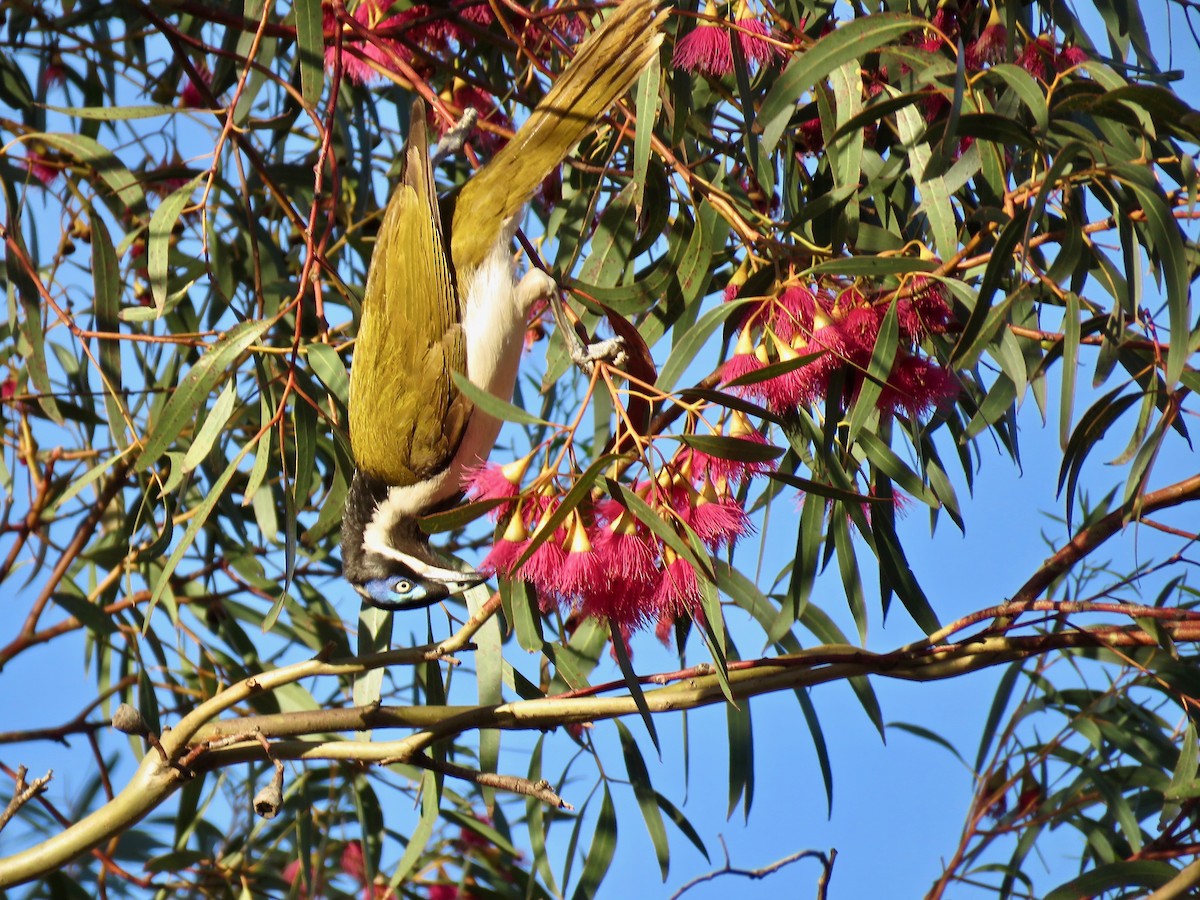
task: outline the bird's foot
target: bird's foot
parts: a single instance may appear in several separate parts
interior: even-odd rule
[[[568,345],[573,362],[586,373],[590,375],[597,362],[603,362],[618,369],[623,369],[628,361],[628,356],[626,342],[620,336],[606,339],[598,339],[585,343],[577,339],[568,339]]]
[[[478,119],[478,112],[473,108],[467,107],[458,122],[445,133],[438,142],[431,156],[431,163],[435,168],[445,158],[450,155],[459,152],[474,129]]]

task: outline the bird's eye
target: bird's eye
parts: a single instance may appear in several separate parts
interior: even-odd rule
[[[394,584],[392,589],[394,593],[401,594],[406,594],[412,591],[413,585],[409,580],[401,579]]]

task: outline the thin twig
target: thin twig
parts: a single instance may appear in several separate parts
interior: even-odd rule
[[[517,776],[482,772],[449,762],[435,760],[424,754],[417,754],[402,760],[382,760],[381,765],[397,762],[406,762],[424,769],[441,773],[479,785],[535,798],[555,808],[570,811],[574,811],[574,806],[564,800],[553,791],[549,782],[543,779],[536,782]]]
[[[46,775],[36,779],[28,784],[25,780],[27,769],[22,764],[17,770],[13,795],[4,811],[0,813],[0,831],[2,831],[23,805],[36,796],[46,790],[46,786],[52,778],[53,770],[48,770]]]
[[[723,867],[692,879],[671,896],[670,900],[675,900],[694,887],[722,876],[733,875],[759,880],[774,874],[785,867],[806,858],[813,858],[821,861],[822,871],[817,883],[817,900],[825,900],[829,880],[837,853],[836,849],[831,849],[828,854],[821,851],[810,850],[800,851],[778,860],[766,866],[754,869],[735,868],[731,864],[724,838],[721,835],[720,840],[725,859],[725,863]]]

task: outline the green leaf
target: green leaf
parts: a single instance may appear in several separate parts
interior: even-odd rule
[[[1139,860],[1130,862],[1123,861],[1100,866],[1077,877],[1044,895],[1045,900],[1075,900],[1079,898],[1097,896],[1111,889],[1139,887],[1146,888],[1155,888],[1163,886],[1178,874],[1177,870],[1168,863],[1151,860]]]
[[[898,304],[892,300],[881,324],[865,377],[849,416],[847,444],[855,443],[861,430],[877,413],[877,403],[890,376],[896,359],[899,343]]]
[[[825,79],[837,68],[851,61],[858,60],[892,40],[927,25],[927,21],[896,13],[878,13],[850,21],[819,39],[803,53],[795,55],[763,98],[758,118],[763,134],[763,146],[766,152],[773,153],[790,121],[796,104],[803,93]]]
[[[462,373],[451,371],[451,375],[457,388],[480,410],[497,419],[523,425],[534,425],[550,427],[549,423],[504,400],[498,398],[473,383]]]
[[[769,444],[762,444],[746,439],[724,435],[681,434],[676,437],[685,445],[712,457],[748,463],[757,463],[773,461],[784,454],[784,450]]]
[[[350,378],[340,355],[332,346],[322,343],[312,343],[306,347],[306,358],[314,373],[326,387],[332,396],[345,405],[348,401]]]
[[[98,121],[126,121],[180,114],[180,108],[173,106],[145,105],[85,107],[62,107],[47,105],[47,109],[70,117]]]
[[[728,731],[729,803],[727,817],[731,817],[740,800],[744,799],[744,819],[748,822],[754,787],[754,757],[753,734],[750,703],[744,699],[740,706],[730,703],[725,704]]]
[[[118,219],[127,211],[138,214],[146,209],[145,195],[140,182],[112,152],[95,140],[84,135],[68,134],[42,133],[35,136],[48,144],[73,156],[81,163],[93,169],[110,189],[114,197],[104,197]]]
[[[625,638],[620,629],[615,623],[610,621],[610,640],[626,686],[637,707],[651,739],[660,757],[662,752],[654,722],[636,673],[632,666]]]
[[[417,825],[409,838],[405,851],[392,875],[391,882],[393,886],[400,884],[413,871],[423,855],[433,834],[434,827],[437,823],[440,803],[436,777],[433,772],[424,771],[421,778],[421,814]]]
[[[635,740],[627,727],[617,719],[615,723],[620,740],[627,774],[637,802],[642,813],[659,864],[662,877],[665,883],[669,872],[669,847],[664,824],[657,800],[657,794],[653,787],[645,762]]]
[[[630,251],[637,237],[637,216],[636,201],[638,185],[631,180],[610,201],[603,212],[591,241],[591,252],[582,265],[578,276],[580,280],[601,287],[614,287],[619,283],[630,258]]]
[[[1008,665],[997,686],[981,736],[979,748],[974,766],[975,772],[981,776],[984,772],[985,764],[1004,713],[1012,697],[1016,682],[1022,671],[1024,662],[1018,661]]]
[[[632,170],[636,192],[634,196],[634,206],[640,217],[642,208],[655,125],[661,106],[660,92],[662,72],[657,54],[652,59],[639,78],[637,85],[636,113],[638,126],[635,134]]]
[[[229,381],[221,392],[212,408],[204,418],[204,422],[184,456],[183,467],[184,472],[194,470],[205,458],[224,429],[234,411],[237,398],[234,381]]]
[[[119,263],[109,232],[102,216],[93,214],[90,218],[92,230],[93,258],[92,262],[95,299],[96,326],[98,331],[114,334],[112,338],[104,337],[97,338],[100,373],[104,385],[105,407],[110,431],[117,447],[124,448],[129,442],[127,423],[129,416],[123,400],[123,384],[121,356],[121,342],[116,335],[120,328],[119,312],[121,295]]]
[[[320,0],[296,0],[294,7],[301,81],[301,93],[306,104],[313,108],[320,101],[324,85],[324,56],[323,15]]]
[[[241,462],[257,443],[257,439],[251,439],[234,457],[222,473],[210,487],[199,504],[191,509],[192,516],[182,538],[164,565],[155,582],[149,603],[144,615],[143,634],[147,632],[151,622],[153,610],[168,588],[172,576],[179,563],[195,541],[217,504],[221,500],[230,481],[237,472]]]
[[[240,323],[217,340],[189,371],[177,388],[154,423],[151,432],[134,464],[134,471],[144,471],[150,468],[178,437],[182,430],[196,419],[198,413],[212,389],[224,378],[227,368],[274,324],[269,320]]]
[[[190,201],[196,186],[205,175],[198,175],[172,193],[160,204],[151,217],[147,245],[147,271],[156,309],[161,316],[167,304],[168,261],[172,235],[182,210]]]
[[[914,173],[922,173],[916,180],[920,198],[919,209],[923,211],[928,221],[933,247],[940,258],[946,260],[953,258],[958,249],[958,227],[950,197],[951,193],[944,175],[929,176],[932,151],[928,144],[919,139],[925,131],[924,117],[915,106],[905,106],[896,112],[898,131],[908,155],[910,170]]]
[[[591,845],[586,855],[586,861],[578,883],[572,896],[574,900],[590,900],[596,896],[600,884],[608,870],[614,856],[617,842],[617,820],[615,809],[607,783],[603,787],[603,798]]]

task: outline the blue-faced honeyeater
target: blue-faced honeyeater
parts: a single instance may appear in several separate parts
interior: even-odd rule
[[[464,474],[487,459],[498,434],[500,421],[476,408],[453,382],[451,372],[463,373],[474,384],[503,399],[512,397],[530,304],[557,290],[551,277],[537,268],[515,280],[511,245],[519,220],[533,193],[593,125],[634,83],[662,42],[655,0],[624,0],[578,49],[573,59],[511,140],[455,193],[441,201],[437,196],[422,101],[414,102],[401,180],[388,203],[372,254],[351,371],[349,426],[355,469],[343,517],[342,548],[344,574],[368,603],[390,609],[419,608],[465,590],[482,578],[445,567],[431,551],[416,519],[459,495]]]

